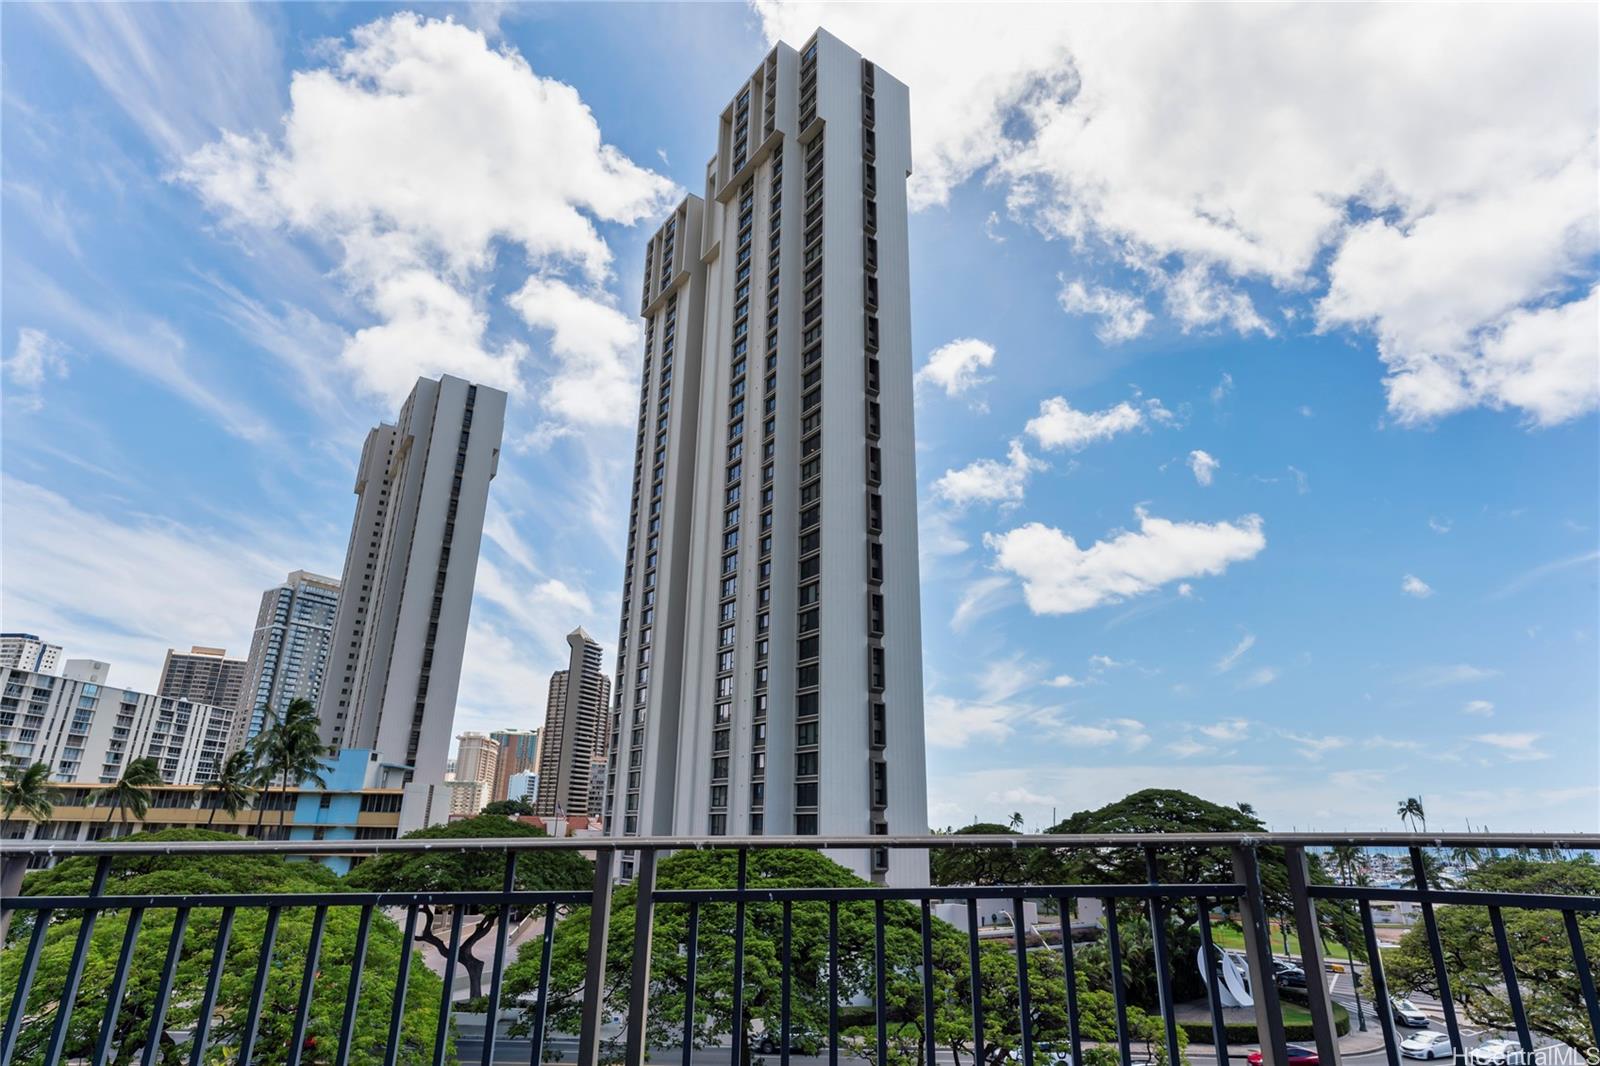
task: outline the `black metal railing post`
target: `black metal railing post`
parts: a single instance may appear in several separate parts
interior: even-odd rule
[[[302,1058],[311,1015],[315,982],[318,974],[322,941],[325,931],[328,912],[328,907],[319,905],[314,909],[312,926],[306,954],[302,980],[287,1060],[288,1066],[298,1066]]]
[[[1342,1066],[1332,999],[1327,986],[1321,928],[1315,904],[1310,894],[1311,878],[1309,859],[1303,847],[1292,846],[1285,848],[1285,858],[1303,969],[1305,977],[1313,1030],[1321,1066]]]
[[[281,908],[277,906],[268,907],[263,936],[263,941],[257,961],[257,968],[240,1043],[238,1059],[239,1066],[250,1066],[259,1031],[262,1009],[267,982],[270,975],[278,928],[281,920]]]
[[[984,1047],[985,1033],[983,1006],[978,904],[976,896],[967,899],[967,911],[969,942],[970,998],[974,1045],[972,1055],[973,1062],[985,1061]]]
[[[43,1062],[54,1063],[61,1060],[92,934],[100,909],[92,907],[80,914],[78,935],[58,1003],[55,1021]],[[91,898],[102,896],[111,865],[111,855],[105,855],[98,860],[89,892]]]
[[[452,907],[449,942],[442,973],[442,988],[436,1024],[432,1062],[433,1066],[445,1066],[450,1030],[450,1018],[454,992],[454,983],[465,916],[465,906],[459,904]]]
[[[516,851],[507,848],[501,894],[503,902],[499,906],[499,917],[495,933],[495,948],[490,990],[486,1007],[485,1026],[480,1062],[481,1066],[492,1066],[494,1060],[506,955],[512,917],[511,898],[515,890],[518,855]]]
[[[1394,1012],[1390,999],[1369,902],[1361,900],[1358,905],[1368,957],[1367,971],[1376,1010],[1379,1016],[1380,1026],[1384,1039],[1384,1047],[1388,1066],[1400,1066],[1399,1046],[1394,1023]]]
[[[109,1061],[118,1018],[144,913],[144,908],[132,907],[129,913],[122,946],[110,986],[107,991],[105,1009],[95,1050],[91,1062],[91,1066],[102,1066]],[[244,1063],[248,1060],[241,1058],[239,1062]]]
[[[1459,1056],[1465,1053],[1461,1038],[1460,1031],[1433,904],[1430,898],[1433,890],[1427,871],[1422,850],[1414,845],[1409,851],[1416,888],[1421,897],[1420,903],[1425,925],[1425,932],[1438,986],[1438,994],[1453,1055]]]
[[[150,1021],[142,1061],[144,1066],[156,1066],[162,1055],[162,1037],[164,1033],[166,1017],[170,1005],[171,991],[180,958],[190,912],[190,907],[182,906],[175,911],[172,932],[155,999],[152,1005]],[[297,1056],[289,1061],[292,1066],[299,1060]]]
[[[1116,907],[1117,897],[1105,897],[1102,901],[1106,922],[1107,947],[1115,1017],[1115,1028],[1119,1063],[1123,1066],[1131,1066],[1132,1061],[1126,995],[1126,984],[1122,970],[1122,952]]]
[[[1012,920],[1018,984],[1019,1030],[1022,1066],[1034,1066],[1034,1048],[1032,1030],[1031,992],[1029,982],[1026,932],[1022,924],[1025,899],[1019,895],[1010,900],[1013,907]]]
[[[1166,936],[1166,903],[1158,896],[1152,895],[1149,901],[1148,912],[1150,922],[1158,1000],[1164,1025],[1167,1066],[1179,1066],[1180,1060],[1176,1017],[1172,989],[1172,976]],[[1157,850],[1152,844],[1144,848],[1148,884],[1159,885],[1159,870]]]
[[[683,1026],[682,1053],[683,1066],[691,1066],[695,1037],[695,1001],[697,970],[699,903],[691,900],[687,919],[686,942],[685,1010]]]
[[[626,1023],[625,1066],[643,1066],[647,1052],[647,1026],[652,953],[655,876],[657,855],[655,849],[646,849],[639,854],[634,874],[635,912],[632,965],[630,974],[629,1007]]]
[[[13,992],[13,998],[7,1018],[3,1035],[0,1039],[0,1066],[10,1066],[21,1030],[32,985],[36,973],[52,912],[46,908],[35,912],[34,924],[21,968]]]
[[[222,909],[213,950],[211,964],[191,1040],[192,1048],[190,1058],[190,1066],[203,1066],[212,1020],[212,1015],[220,988],[235,915],[235,907],[227,906]]]
[[[1595,975],[1586,953],[1576,912],[1572,910],[1564,910],[1563,917],[1571,947],[1576,971],[1578,975],[1584,1002],[1589,1018],[1591,1034],[1600,1045],[1600,997],[1597,993]]]
[[[1233,849],[1234,880],[1245,887],[1238,901],[1244,932],[1245,947],[1263,1066],[1288,1066],[1286,1038],[1273,969],[1270,933],[1265,897],[1261,884],[1258,853],[1253,845],[1240,845]]]
[[[1058,897],[1065,976],[1065,988],[1069,1035],[1069,1050],[1073,1066],[1084,1062],[1082,1051],[1078,1003],[1077,980],[1071,918],[1071,913],[1075,899],[1064,895]]]
[[[335,1066],[348,1066],[355,1038],[355,1027],[359,1004],[361,979],[363,974],[374,909],[371,905],[361,907],[356,941],[353,949],[350,966],[350,974],[347,984],[345,1002],[335,1062]],[[198,1058],[194,1066],[200,1066]]]
[[[593,884],[591,895],[588,944],[581,1013],[580,1037],[577,1052],[577,1066],[600,1066],[601,1024],[604,1016],[605,982],[615,852],[605,848],[596,854]]]
[[[395,1066],[399,1055],[409,982],[411,960],[419,910],[416,905],[407,907],[400,948],[400,958],[393,995],[384,1060],[385,1066]]]
[[[543,1060],[543,1056],[548,1010],[548,999],[551,980],[550,972],[557,913],[557,905],[553,902],[546,905],[541,952],[540,973],[534,1019],[530,1036],[530,1066],[538,1066]]]
[[[1212,1028],[1214,1049],[1219,1066],[1228,1066],[1228,1051],[1227,1032],[1222,1009],[1217,971],[1217,957],[1211,929],[1211,908],[1207,897],[1201,897],[1196,900],[1199,910],[1198,921],[1203,962],[1203,975],[1206,985],[1209,1012]]]
[[[737,898],[735,904],[732,989],[733,1048],[731,1062],[733,1066],[744,1066],[747,1040],[744,1005],[744,978],[745,923],[748,862],[748,850],[741,847],[737,853]]]

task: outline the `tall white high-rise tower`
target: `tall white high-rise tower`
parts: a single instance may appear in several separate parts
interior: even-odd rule
[[[706,169],[704,199],[689,196],[648,244],[642,302],[646,339],[605,811],[610,834],[894,834],[927,832],[905,182],[911,168],[907,87],[822,30],[801,49],[776,46],[721,114],[716,154]],[[835,856],[880,881],[925,883],[926,856],[877,849]]]
[[[490,480],[496,471],[502,438],[506,393],[447,375],[437,380],[419,379],[394,424],[381,424],[368,433],[355,484],[357,505],[341,581],[331,652],[319,702],[322,740],[333,747],[371,749],[384,762],[409,767],[408,780],[423,787],[443,785]],[[448,804],[441,791],[418,812],[425,823],[445,821]]]

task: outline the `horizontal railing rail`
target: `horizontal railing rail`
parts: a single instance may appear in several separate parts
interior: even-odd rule
[[[1009,848],[1074,850],[1083,848],[1202,847],[1330,847],[1343,844],[1367,848],[1439,848],[1600,850],[1600,833],[1544,834],[1514,833],[1425,833],[1403,832],[1336,833],[1284,832],[1239,833],[1160,833],[1032,834],[934,834],[910,836],[851,835],[847,836],[788,835],[689,837],[560,837],[456,838],[443,845],[438,839],[173,841],[102,840],[92,841],[3,840],[5,855],[98,855],[111,848],[124,855],[165,855],[261,851],[273,854],[359,856],[447,849],[453,851],[530,851],[547,849],[591,851],[658,851],[799,849],[824,850]]]
[[[1373,914],[1374,905],[1409,903],[1419,908],[1447,1037],[1455,1054],[1466,1054],[1436,908],[1470,908],[1485,915],[1494,938],[1516,1041],[1530,1055],[1535,1047],[1506,925],[1506,911],[1559,914],[1587,1021],[1600,1045],[1600,1006],[1582,924],[1600,913],[1600,897],[1434,886],[1424,852],[1439,848],[1504,849],[1536,854],[1600,850],[1600,835],[1458,834],[1161,833],[1153,834],[656,838],[495,838],[346,841],[5,841],[2,910],[31,921],[4,949],[18,956],[0,1047],[0,1066],[80,1057],[96,1065],[138,1053],[146,1065],[165,1060],[164,1043],[185,1040],[184,1060],[200,1066],[214,1042],[230,939],[244,913],[265,915],[241,1019],[228,1018],[229,1062],[258,1060],[270,985],[286,957],[301,963],[291,1032],[272,1062],[348,1064],[358,1043],[381,1047],[385,1064],[449,1060],[455,985],[469,911],[497,911],[479,1062],[496,1063],[500,1023],[509,1005],[528,1032],[530,1062],[543,1060],[554,998],[577,1004],[577,1066],[596,1066],[605,1055],[604,1024],[620,1019],[623,1062],[641,1066],[664,1026],[651,1027],[651,997],[681,996],[683,1017],[670,1019],[686,1066],[706,1036],[707,988],[704,939],[731,921],[729,1009],[732,1066],[751,1066],[752,1020],[778,1023],[759,1035],[788,1066],[797,1032],[797,995],[826,1010],[826,1055],[831,1066],[849,1054],[890,1066],[892,1042],[921,1026],[921,1066],[937,1066],[938,1012],[960,1008],[976,1057],[1013,1038],[1019,1066],[1057,1066],[1041,1045],[1064,1038],[1072,1066],[1085,1066],[1085,1049],[1098,1041],[1133,1066],[1135,1042],[1147,1042],[1149,1060],[1168,1066],[1182,1062],[1169,919],[1192,915],[1199,933],[1208,1020],[1218,1066],[1228,1066],[1230,1053],[1211,917],[1218,906],[1237,914],[1262,1066],[1291,1066],[1275,971],[1263,862],[1284,864],[1290,911],[1283,920],[1296,931],[1316,1048],[1322,1066],[1342,1066],[1317,905],[1355,908],[1388,1063],[1399,1066],[1400,1052]],[[1143,880],[1120,883],[1014,883],[944,886],[770,886],[751,876],[751,855],[777,848],[831,851],[986,849],[1017,853],[1131,850],[1142,857]],[[279,856],[363,858],[428,853],[503,855],[496,890],[120,893],[113,877],[162,857]],[[1093,1039],[1085,1035],[1073,910],[1080,901],[1099,901],[1112,1014],[1111,1028]],[[1408,887],[1313,883],[1309,852],[1337,845],[1403,850],[1410,867]],[[428,1047],[403,1037],[414,943],[448,909],[440,998]],[[371,931],[398,911],[399,955],[384,1033],[356,1031]],[[139,1034],[119,1028],[142,926],[157,913],[173,920],[153,993],[139,1003]],[[631,862],[633,933],[624,1007],[607,998],[615,873],[622,858]],[[735,852],[737,873],[732,887],[656,887],[657,863],[672,852]],[[589,890],[519,888],[518,860],[549,851],[581,851],[594,857]],[[540,967],[530,993],[508,1005],[509,917],[519,911],[544,919],[535,946]],[[21,895],[20,873],[41,858],[95,860],[87,894]],[[97,920],[108,913],[124,919],[126,928],[104,994],[79,1003]],[[557,921],[588,907],[582,981],[558,991],[551,980]],[[1135,1031],[1130,992],[1132,920],[1155,987],[1154,1030]],[[776,909],[777,987],[749,983],[753,915],[771,923]],[[1225,878],[1173,883],[1160,878],[1163,856],[1193,855],[1198,849],[1227,857]],[[345,982],[336,1040],[320,1045],[310,1027],[318,981]],[[359,916],[346,974],[327,970],[321,956],[332,913]],[[659,907],[682,909],[684,937],[666,968],[651,957]],[[979,904],[995,899],[1010,906],[1010,949],[980,939]],[[73,945],[56,987],[34,989],[52,928]],[[173,990],[185,956],[209,952],[210,964],[196,995]],[[996,950],[1009,950],[1008,1004],[1005,1018],[992,1018]],[[852,988],[871,1004],[865,1035],[851,1036],[840,1021]],[[1059,944],[1024,918],[1029,901],[1057,908]],[[841,939],[841,918],[869,914],[869,944]],[[216,913],[216,934],[208,944],[185,943],[191,920]],[[311,912],[304,944],[284,941],[286,917]],[[91,1050],[72,1020],[78,1010],[99,1009]],[[826,947],[806,971],[795,955],[799,934]],[[934,906],[955,905],[966,935],[939,925]],[[173,1008],[195,1013],[180,1033],[167,1024]],[[915,937],[910,956],[889,958],[890,934],[900,946]],[[1034,1010],[1046,992],[1059,1013]],[[914,986],[917,1000],[890,1000]]]

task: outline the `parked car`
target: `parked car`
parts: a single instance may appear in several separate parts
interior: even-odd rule
[[[789,1050],[791,1054],[808,1055],[816,1055],[823,1049],[824,1043],[816,1034],[797,1028],[792,1028],[789,1035]],[[758,1037],[754,1046],[758,1054],[777,1054],[781,1052],[782,1035],[780,1030],[766,1030]]]
[[[1038,1042],[1033,1045],[1033,1058],[1034,1066],[1073,1066],[1072,1056],[1067,1049],[1057,1047],[1047,1042]],[[1019,1063],[1023,1061],[1021,1048],[1014,1048],[1006,1054],[1009,1061]]]
[[[1425,1031],[1407,1036],[1401,1043],[1400,1048],[1402,1054],[1408,1057],[1429,1060],[1437,1058],[1454,1058],[1454,1050],[1448,1034],[1432,1031]]]
[[[1296,1045],[1287,1045],[1288,1066],[1319,1066],[1319,1056],[1315,1050]],[[1263,1059],[1261,1051],[1257,1050],[1250,1052],[1248,1059],[1250,1066],[1261,1066]]]
[[[1390,1002],[1393,1020],[1403,1026],[1415,1028],[1425,1028],[1429,1026],[1430,1022],[1427,1016],[1410,1001],[1403,999],[1396,1000],[1391,998]]]
[[[1521,1045],[1514,1040],[1496,1039],[1484,1042],[1470,1052],[1468,1057],[1475,1066],[1519,1066],[1528,1061],[1529,1057]]]
[[[1275,983],[1280,987],[1305,988],[1307,983],[1306,974],[1302,967],[1293,963],[1274,959],[1274,971]]]

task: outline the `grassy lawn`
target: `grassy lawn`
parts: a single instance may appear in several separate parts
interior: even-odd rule
[[[1214,942],[1217,946],[1235,950],[1244,950],[1245,944],[1242,930],[1220,925],[1214,925],[1212,932]],[[1341,962],[1347,958],[1347,950],[1341,945],[1324,939],[1323,946],[1324,955],[1327,960]],[[1283,938],[1279,924],[1275,922],[1272,925],[1272,944],[1274,952],[1283,952]],[[1298,937],[1291,928],[1288,940],[1290,954],[1299,956],[1300,952]]]

